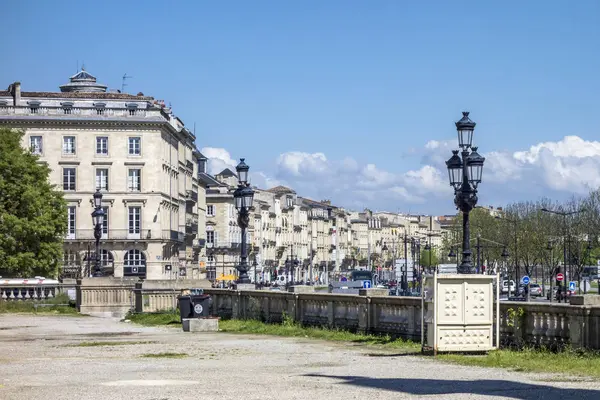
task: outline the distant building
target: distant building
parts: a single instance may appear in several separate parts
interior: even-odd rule
[[[135,95],[106,90],[107,86],[97,82],[96,78],[83,68],[56,92],[21,91],[21,83],[15,82],[5,91],[0,91],[0,125],[25,130],[23,146],[39,156],[39,162],[47,164],[51,170],[50,180],[63,190],[68,207],[68,225],[64,245],[63,275],[88,274],[87,265],[95,259],[95,240],[91,214],[93,210],[92,194],[98,189],[103,193],[102,205],[107,216],[104,222],[100,254],[104,271],[117,277],[130,276],[154,279],[200,277],[204,250],[204,208],[205,188],[212,183],[205,173],[206,158],[200,154],[195,145],[196,137],[164,103],[141,93]]]

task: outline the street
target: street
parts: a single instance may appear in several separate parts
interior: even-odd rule
[[[433,399],[521,399],[531,400],[574,399],[580,400],[600,398],[600,385],[592,379],[572,378],[546,374],[528,374],[503,370],[456,366],[417,356],[397,354],[358,344],[323,342],[305,339],[217,333],[203,334],[184,333],[175,328],[146,328],[111,320],[88,317],[13,315],[0,315],[0,396],[3,400],[40,399],[143,399],[147,400],[202,399],[344,399],[407,399],[415,397]],[[184,358],[169,358],[169,354],[153,358],[160,353],[180,354]]]

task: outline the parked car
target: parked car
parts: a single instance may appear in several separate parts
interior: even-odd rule
[[[530,296],[533,297],[541,297],[543,294],[542,287],[538,284],[530,284],[529,286],[530,292]]]

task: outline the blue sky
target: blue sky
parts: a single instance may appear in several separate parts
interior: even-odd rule
[[[272,1],[121,2],[5,1],[0,4],[5,40],[1,40],[0,87],[20,79],[24,90],[57,90],[81,63],[103,83],[120,89],[123,73],[133,76],[125,90],[165,100],[191,129],[195,122],[199,148],[224,149],[210,152],[216,156],[215,169],[245,155],[252,169],[263,173],[257,182],[287,184],[312,197],[330,198],[346,206],[439,213],[453,211],[451,189],[419,184],[424,166],[433,166],[447,180],[442,158],[450,157],[449,140],[455,141],[454,123],[466,108],[478,124],[474,139],[482,153],[493,152],[503,155],[490,166],[504,169],[503,180],[497,177],[481,185],[481,203],[501,205],[511,201],[549,195],[560,199],[573,194],[570,188],[554,185],[552,174],[561,173],[564,179],[578,173],[564,174],[564,167],[554,171],[549,156],[559,157],[558,163],[583,162],[589,173],[598,175],[600,152],[581,157],[561,157],[561,149],[578,146],[574,151],[595,148],[600,131],[600,1],[515,1],[493,2],[471,1]],[[370,181],[369,164],[390,177],[379,182]],[[549,142],[532,162],[531,146]],[[597,184],[595,177],[581,183],[578,194]],[[565,135],[580,138],[582,142],[564,142]],[[309,168],[293,166],[308,157]],[[520,178],[513,186],[506,175]],[[520,157],[514,152],[529,152]]]

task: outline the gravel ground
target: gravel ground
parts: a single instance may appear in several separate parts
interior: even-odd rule
[[[428,359],[395,354],[361,346],[295,339],[218,333],[202,334],[185,333],[173,328],[145,328],[112,320],[86,317],[12,315],[0,315],[0,400],[23,399],[127,399],[161,400],[190,399],[308,399],[312,400],[357,399],[522,399],[531,400],[600,399],[600,384],[591,380],[580,380],[544,374],[526,374],[500,370],[448,365]],[[133,345],[77,347],[78,342],[137,342]],[[161,352],[186,353],[186,357],[178,359],[142,357]]]

